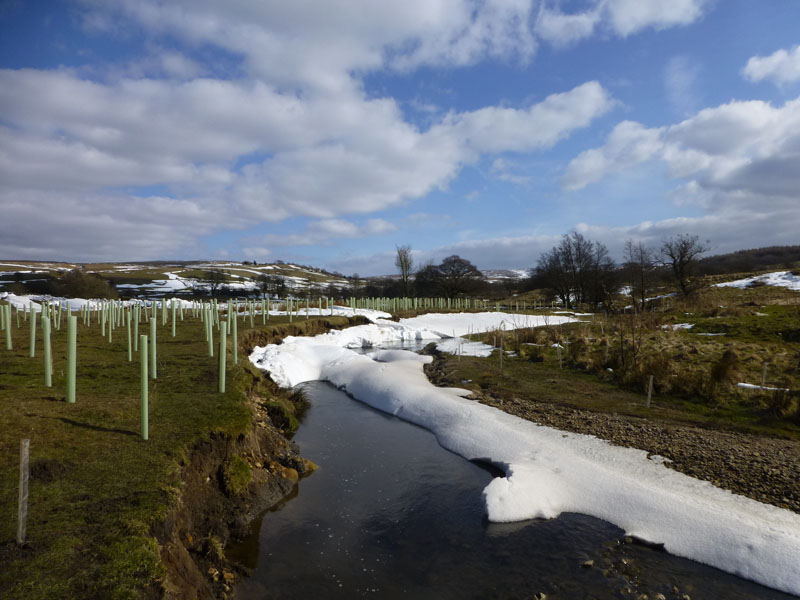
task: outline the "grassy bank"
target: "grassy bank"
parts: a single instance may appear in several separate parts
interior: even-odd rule
[[[209,357],[202,323],[187,314],[172,338],[170,321],[164,327],[158,318],[158,379],[150,381],[149,441],[140,438],[140,370],[137,353],[128,363],[126,329],[115,329],[112,343],[101,336],[98,324],[78,326],[77,403],[65,403],[66,327],[53,332],[53,387],[45,388],[41,328],[37,333],[37,357],[29,358],[28,324],[12,325],[13,351],[0,346],[0,527],[0,597],[33,599],[56,598],[141,598],[149,583],[165,575],[155,531],[181,495],[181,471],[186,465],[190,448],[203,440],[238,437],[252,426],[252,413],[247,397],[256,375],[248,368],[246,354],[239,352],[240,367],[233,366],[230,350],[227,393],[218,393],[218,357]],[[22,438],[30,439],[31,472],[27,546],[19,549],[15,544],[19,445]],[[288,333],[284,319],[271,319],[265,335],[274,339]],[[322,329],[328,325],[313,319],[292,324],[292,333]],[[240,338],[252,337],[241,320]],[[149,327],[141,327],[141,333],[149,333]],[[218,348],[215,330],[215,355]]]
[[[710,288],[688,301],[672,301],[665,308],[661,303],[645,313],[582,317],[583,322],[509,332],[490,332],[473,337],[505,349],[502,373],[498,353],[487,361],[464,358],[447,360],[448,378],[484,394],[505,398],[524,397],[598,411],[615,412],[637,416],[660,415],[669,419],[716,427],[729,427],[773,435],[800,437],[800,294],[783,289],[728,289]],[[654,383],[650,409],[645,406],[651,375]],[[766,389],[738,387],[739,382],[761,387],[762,379]]]

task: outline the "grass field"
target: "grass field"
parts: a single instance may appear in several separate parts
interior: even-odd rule
[[[90,327],[78,326],[77,403],[65,403],[66,327],[53,332],[53,388],[44,387],[41,329],[37,334],[37,357],[29,358],[29,329],[24,320],[19,330],[13,320],[13,351],[0,347],[0,535],[0,597],[7,599],[79,598],[140,598],[147,584],[163,574],[158,545],[152,530],[162,521],[179,496],[181,488],[180,472],[187,459],[187,450],[201,439],[238,436],[252,425],[246,394],[254,378],[245,354],[239,353],[240,367],[232,366],[232,354],[228,353],[228,392],[218,394],[218,357],[209,357],[202,323],[187,314],[172,338],[170,321],[164,327],[158,317],[158,378],[149,384],[149,442],[140,438],[140,367],[137,353],[128,363],[126,328],[115,329],[112,343],[102,337],[96,320]],[[31,473],[27,546],[21,550],[15,545],[19,446],[22,438],[30,439]],[[294,323],[291,330],[301,334],[315,320]],[[270,326],[273,330],[287,319],[271,317]],[[240,336],[248,335],[247,329],[241,320]],[[146,324],[139,332],[149,333]]]

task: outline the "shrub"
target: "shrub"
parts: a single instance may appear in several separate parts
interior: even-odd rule
[[[60,295],[73,298],[117,298],[116,289],[106,280],[97,275],[88,273],[78,269],[74,269],[66,274],[58,280],[57,285]]]
[[[716,385],[730,382],[739,364],[739,357],[733,348],[727,348],[719,360],[714,363],[711,367],[710,376],[712,382]]]
[[[792,391],[788,389],[789,382],[785,380],[781,380],[778,384],[777,389],[769,392],[765,397],[765,403],[769,412],[775,416],[784,418],[789,417],[796,417],[800,416],[800,391]]]
[[[588,344],[583,338],[579,338],[567,344],[567,355],[570,361],[576,366],[583,368],[587,367],[587,354]]]

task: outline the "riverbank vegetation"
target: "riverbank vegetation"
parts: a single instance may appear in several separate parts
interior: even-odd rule
[[[218,357],[209,357],[203,324],[188,311],[171,336],[171,322],[156,318],[158,337],[158,378],[149,382],[149,440],[140,438],[140,371],[138,355],[129,363],[125,327],[115,329],[113,339],[103,335],[95,317],[92,325],[78,324],[77,402],[65,403],[66,327],[52,330],[53,387],[45,387],[41,330],[37,331],[36,357],[29,356],[29,328],[23,312],[19,329],[14,315],[11,326],[12,349],[0,348],[0,516],[0,598],[33,600],[63,598],[140,598],[163,593],[163,585],[176,579],[169,569],[190,569],[178,559],[219,566],[228,520],[238,515],[223,512],[208,523],[192,510],[223,510],[222,496],[230,497],[241,511],[255,503],[244,495],[252,480],[264,487],[271,476],[282,494],[290,489],[304,468],[279,433],[296,427],[298,406],[303,403],[283,393],[248,363],[245,345],[262,338],[275,341],[288,334],[320,333],[331,327],[346,327],[351,321],[343,317],[314,318],[289,325],[287,317],[272,317],[269,326],[250,329],[241,318],[239,364],[233,365],[231,340],[228,344],[228,386],[225,394],[218,391]],[[29,439],[31,459],[27,531],[23,548],[16,544],[18,474],[21,439]],[[217,573],[181,585],[209,585],[221,592],[234,576],[210,565]],[[261,455],[247,441],[254,429],[261,433]],[[201,508],[213,490],[213,504]],[[176,523],[182,523],[180,539],[176,539]]]
[[[489,364],[464,359],[455,377],[470,381],[471,388],[503,397],[518,395],[596,410],[618,412],[642,416],[657,413],[673,419],[719,427],[737,428],[800,439],[800,293],[777,288],[758,287],[753,289],[707,288],[690,299],[670,298],[668,302],[654,303],[650,312],[584,315],[578,323],[524,330],[486,332],[471,337],[499,348]],[[645,406],[652,376],[651,409]],[[505,355],[501,373],[499,355],[501,345]]]

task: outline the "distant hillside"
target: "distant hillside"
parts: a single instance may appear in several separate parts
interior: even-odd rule
[[[699,266],[701,273],[707,275],[732,274],[766,270],[774,268],[778,270],[789,270],[800,266],[800,245],[792,246],[776,246],[742,250],[726,254],[711,256],[701,260]]]

